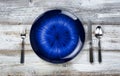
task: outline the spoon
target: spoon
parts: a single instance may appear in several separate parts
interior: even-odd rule
[[[95,32],[95,37],[99,40],[98,43],[98,60],[100,64],[102,61],[101,46],[101,39],[103,35],[103,31],[101,27],[102,26],[97,26]]]

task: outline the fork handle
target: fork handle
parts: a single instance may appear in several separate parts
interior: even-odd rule
[[[24,57],[25,54],[25,52],[24,48],[25,50],[24,43],[24,39],[22,39],[22,45],[21,54],[20,63],[23,64],[24,62],[25,55]]]

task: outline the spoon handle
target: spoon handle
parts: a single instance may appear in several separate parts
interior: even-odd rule
[[[98,60],[100,64],[102,62],[102,58],[101,49],[101,40],[99,38],[98,47],[99,47],[98,50]]]
[[[93,63],[94,62],[93,57],[93,53],[92,42],[90,42],[89,54],[90,58],[89,56],[90,60],[90,63]]]

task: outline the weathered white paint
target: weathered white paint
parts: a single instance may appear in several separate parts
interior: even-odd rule
[[[1,46],[3,47],[0,47],[1,50],[9,50],[7,51],[11,50],[10,51],[14,50],[18,50],[19,49],[20,51],[21,45],[21,39],[20,35],[21,31],[27,29],[27,36],[25,40],[26,44],[26,50],[32,50],[30,44],[29,35],[31,27],[31,25],[3,25],[5,26],[1,25],[0,26],[0,35],[1,33],[0,38],[0,42],[2,42],[0,45]],[[109,25],[105,26],[107,25],[102,25],[104,31],[104,35],[102,39],[102,49],[105,50],[120,50],[119,43],[120,45],[120,29],[119,31],[120,26],[118,25]],[[96,49],[97,46],[97,40],[94,35],[94,32],[97,25],[93,25],[93,43],[95,44],[93,44]],[[88,49],[88,39],[86,38],[86,44],[84,48],[84,49]],[[88,35],[87,30],[88,30],[87,25],[84,25],[86,32],[86,36],[87,38],[87,33]],[[8,44],[7,45],[7,46],[4,45]]]
[[[37,57],[33,52],[29,53],[26,54],[26,63],[23,65],[22,66],[19,62],[19,55],[15,56],[8,56],[0,55],[0,60],[1,58],[0,65],[0,73],[2,76],[11,75],[15,74],[20,75],[25,73],[27,76],[30,75],[28,76],[41,75],[39,76],[48,75],[53,75],[55,72],[55,75],[61,75],[63,73],[65,75],[67,75],[67,73],[72,74],[73,74],[77,75],[78,73],[78,76],[82,73],[83,73],[83,76],[87,73],[89,73],[90,71],[91,76],[95,74],[96,73],[98,74],[96,75],[103,74],[107,74],[108,72],[109,76],[111,73],[112,75],[116,74],[120,74],[119,71],[120,73],[120,67],[119,69],[120,63],[119,65],[120,61],[119,60],[120,56],[120,52],[114,52],[110,51],[112,52],[104,51],[103,54],[103,63],[99,64],[97,61],[97,52],[98,51],[94,52],[95,56],[95,62],[94,64],[90,64],[88,61],[88,51],[85,51],[85,50],[80,53],[82,54],[79,54],[76,58],[69,62],[65,64],[52,64],[44,61]],[[68,71],[69,72],[64,72],[64,71]],[[110,60],[113,59],[115,60]]]
[[[58,1],[60,0],[53,1],[55,0],[50,1],[46,0],[42,1],[43,0],[33,0],[31,4],[32,4],[32,6],[28,5],[28,1],[24,0],[24,1],[17,0],[19,1],[15,1],[9,0],[11,1],[1,1],[0,18],[0,22],[4,24],[20,24],[18,23],[25,24],[31,24],[38,15],[49,9],[58,8],[63,8],[67,10],[71,11],[76,14],[79,18],[82,18],[84,23],[87,23],[87,19],[90,18],[94,24],[102,23],[103,24],[115,24],[119,25],[120,23],[118,19],[118,17],[110,18],[112,17],[108,18],[105,18],[104,20],[101,18],[97,17],[97,14],[101,14],[108,13],[109,16],[109,13],[115,13],[120,12],[119,7],[120,9],[119,1],[110,0],[108,1],[103,0],[99,1],[93,0],[68,0],[70,1],[66,0],[64,0]],[[8,3],[9,2],[11,3]]]
[[[120,56],[120,46],[119,48],[120,40],[120,0],[31,0],[31,2],[28,1],[30,0],[0,0],[0,74],[1,76],[16,75],[30,76],[41,75],[49,75],[53,76],[58,75],[66,75],[68,76],[73,75],[77,76],[81,75],[92,75],[90,76],[97,75],[120,75],[120,60],[119,62]],[[30,29],[35,19],[41,14],[46,11],[55,8],[59,8],[67,10],[74,13],[81,20],[84,25],[86,33],[86,37],[87,37],[88,33],[87,30],[88,30],[87,26],[89,18],[92,22],[93,26],[93,44],[95,57],[95,62],[93,65],[89,63],[89,54],[88,49],[89,47],[88,42],[88,38],[86,38],[86,41],[85,45],[83,49],[77,57],[71,61],[65,64],[61,64],[57,65],[46,62],[37,57],[37,56],[32,50],[31,45],[30,47],[29,35]],[[102,39],[103,63],[102,64],[98,64],[97,59],[97,40],[94,36],[94,31],[97,25],[102,25],[102,26],[104,30],[104,35]],[[20,34],[23,29],[27,29],[27,36],[25,40],[26,44],[25,43],[26,57],[25,65],[21,65],[19,64],[21,45],[21,41]]]

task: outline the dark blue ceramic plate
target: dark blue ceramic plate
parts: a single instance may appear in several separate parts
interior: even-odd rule
[[[51,10],[49,11],[48,11],[43,14],[36,19],[32,26],[30,34],[30,39],[31,45],[35,53],[41,58],[49,62],[54,63],[64,63],[74,58],[81,50],[84,44],[85,38],[85,32],[82,24],[78,18],[72,14],[66,11],[58,10]]]

